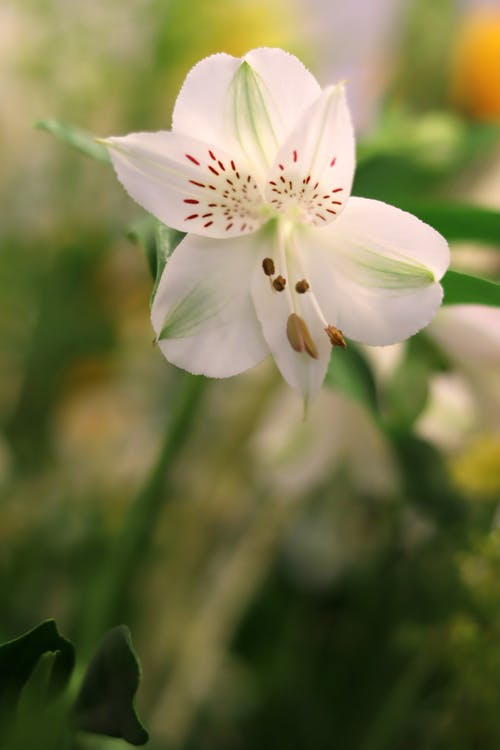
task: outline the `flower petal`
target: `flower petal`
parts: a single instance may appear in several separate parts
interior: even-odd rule
[[[253,168],[263,175],[272,163],[280,144],[297,121],[306,107],[320,94],[320,88],[316,81],[297,58],[279,49],[262,48],[251,51],[241,59],[222,54],[211,56],[197,64],[189,73],[177,99],[173,115],[172,128],[174,132],[209,141],[219,147],[227,149],[239,156],[238,148],[244,152]]]
[[[443,237],[433,229],[410,214],[381,202],[358,198],[351,198],[342,214],[334,224],[324,229],[305,229],[298,238],[298,253],[311,288],[326,319],[350,338],[370,345],[386,345],[405,339],[427,325],[438,311],[442,298],[442,288],[438,282],[449,264],[449,248]]]
[[[291,279],[299,277],[299,270],[295,265],[294,257],[289,255],[286,271],[281,264],[277,249],[269,248],[269,257],[273,258],[276,268],[287,273],[287,284],[283,291],[276,291],[260,267],[255,271],[252,284],[252,296],[256,312],[265,338],[281,374],[290,385],[301,393],[307,406],[320,388],[325,376],[331,353],[331,347],[323,325],[316,312],[308,295],[296,295],[290,287]],[[301,351],[297,350],[295,334],[292,327],[294,323],[293,315],[298,315],[305,324],[317,356],[311,356],[310,347],[306,339]],[[300,326],[296,336],[301,337]]]
[[[188,234],[176,248],[165,268],[152,306],[152,323],[159,340],[159,345],[166,358],[174,364],[196,374],[202,374],[212,377],[226,377],[240,373],[261,361],[269,352],[256,317],[250,294],[250,283],[256,263],[255,238],[244,237],[226,240],[224,243]]]
[[[266,187],[266,199],[280,211],[294,206],[298,207],[301,222],[322,226],[334,220],[346,204],[351,190],[355,165],[355,147],[354,134],[343,85],[328,88],[309,106],[294,129],[278,152],[275,163],[269,175]]]
[[[206,143],[167,132],[137,133],[122,137],[114,137],[106,140],[117,176],[131,197],[165,224],[181,231],[191,232],[208,237],[225,238],[255,231],[262,224],[261,207],[263,202],[256,181],[238,162],[224,151]]]

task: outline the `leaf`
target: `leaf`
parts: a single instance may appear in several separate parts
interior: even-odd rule
[[[478,304],[490,306],[500,306],[500,284],[486,279],[455,271],[449,270],[441,281],[444,291],[444,295],[443,304],[447,305],[458,304]]]
[[[398,203],[399,207],[411,212],[443,234],[448,241],[461,240],[484,242],[495,245],[500,249],[500,212],[490,209],[463,204],[422,204],[412,201],[402,205]]]
[[[36,128],[50,133],[62,141],[84,154],[102,163],[111,164],[111,160],[107,150],[104,146],[96,142],[93,136],[85,132],[60,121],[49,119],[51,120],[42,120],[35,123]]]
[[[155,280],[151,297],[151,304],[153,303],[160,280],[163,271],[168,259],[185,236],[185,233],[178,231],[167,226],[156,220],[155,245],[156,243],[156,265]]]
[[[0,646],[0,727],[11,720],[16,710],[23,688],[28,681],[40,658],[49,652],[53,653],[50,675],[47,679],[47,697],[54,697],[64,689],[70,677],[73,670],[75,658],[73,645],[60,635],[53,620],[47,620],[18,638]]]
[[[148,741],[149,735],[139,720],[135,711],[133,701],[140,682],[140,665],[132,646],[130,633],[127,627],[122,625],[112,629],[103,638],[86,672],[75,706],[77,728],[82,730],[123,739],[134,745],[143,745]]]
[[[354,344],[349,343],[346,349],[339,350],[333,349],[325,381],[327,385],[340,391],[357,401],[367,408],[378,421],[379,417],[379,411],[376,387],[371,368],[367,360],[360,350]]]
[[[133,223],[129,228],[127,232],[127,236],[142,247],[145,253],[150,273],[153,279],[156,279],[157,259],[156,230],[157,220],[151,215],[146,215]]]

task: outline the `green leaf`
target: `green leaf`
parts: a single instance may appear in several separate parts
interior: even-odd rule
[[[346,349],[333,349],[325,381],[327,385],[346,394],[366,407],[378,421],[379,417],[378,401],[376,387],[371,368],[367,360],[360,350],[353,344],[349,342]]]
[[[149,735],[139,720],[135,711],[133,700],[140,682],[140,665],[132,645],[129,631],[126,626],[117,626],[108,632],[104,637],[86,672],[75,706],[77,728],[82,730],[123,739],[134,745],[143,745],[148,741]]]
[[[9,723],[14,715],[23,689],[40,659],[45,654],[52,652],[50,675],[47,678],[47,698],[53,697],[61,692],[66,685],[73,670],[75,658],[73,645],[60,635],[53,620],[48,620],[16,639],[8,642],[0,646],[0,729]]]
[[[156,263],[155,280],[151,298],[151,304],[153,303],[162,274],[168,259],[184,237],[185,233],[178,231],[167,226],[156,220],[155,245],[156,243]]]
[[[500,212],[490,209],[463,204],[422,204],[412,201],[398,206],[414,214],[445,236],[448,241],[461,240],[484,242],[495,245],[500,249]]]
[[[133,223],[129,228],[127,232],[127,236],[142,247],[145,253],[150,273],[153,279],[156,279],[157,259],[156,228],[158,222],[152,215],[146,215]]]
[[[441,282],[444,290],[444,297],[443,304],[447,305],[458,304],[478,304],[490,306],[500,306],[500,284],[486,279],[455,271],[449,270],[446,274]]]
[[[84,154],[102,163],[110,164],[111,160],[107,150],[103,145],[96,142],[93,136],[87,133],[62,122],[55,120],[42,120],[35,123],[36,128],[50,133],[62,141]]]

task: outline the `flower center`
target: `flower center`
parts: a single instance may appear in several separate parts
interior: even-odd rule
[[[269,293],[284,294],[288,302],[289,314],[284,332],[292,349],[300,354],[304,353],[314,359],[319,357],[318,348],[311,334],[305,319],[303,308],[306,301],[310,319],[311,312],[319,321],[332,346],[340,346],[346,349],[346,343],[341,330],[326,321],[320,305],[308,279],[303,276],[299,253],[295,251],[291,234],[294,226],[288,222],[278,221],[277,226],[277,251],[275,259],[268,257],[264,258],[262,262],[263,273],[270,279]]]

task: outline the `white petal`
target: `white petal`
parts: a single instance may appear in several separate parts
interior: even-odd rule
[[[304,229],[298,240],[299,253],[309,282],[327,321],[342,330],[346,337],[371,345],[386,345],[400,341],[415,333],[430,322],[439,308],[442,298],[442,288],[438,282],[449,264],[449,248],[443,237],[433,229],[410,214],[380,202],[352,197],[335,224],[323,229]]]
[[[262,200],[259,188],[251,175],[227,152],[206,143],[167,132],[137,133],[122,137],[114,137],[106,140],[117,176],[131,197],[165,224],[176,229],[209,237],[224,238],[251,233],[261,226],[263,219],[261,213]]]
[[[290,287],[291,280],[299,277],[299,270],[295,267],[293,257],[289,257],[286,272],[280,265],[280,259],[276,251],[270,250],[270,257],[274,258],[276,269],[280,272],[285,271],[287,279],[287,285],[284,291],[278,292],[271,287],[270,279],[265,276],[260,267],[255,271],[252,286],[252,296],[258,318],[261,324],[264,336],[281,374],[290,385],[301,393],[306,405],[310,402],[321,386],[327,370],[331,352],[331,347],[323,325],[311,303],[311,298],[307,295],[302,295],[292,305],[292,295],[298,297]],[[287,335],[287,322],[293,311],[305,321],[318,352],[318,358],[314,359],[306,352],[298,352],[293,349]]]
[[[300,220],[304,223],[322,226],[333,221],[345,206],[351,191],[355,165],[355,147],[354,134],[343,85],[326,88],[304,113],[278,153],[266,185],[266,199],[280,211],[297,205]]]
[[[156,294],[152,309],[152,323],[159,340],[159,345],[166,358],[172,363],[193,373],[216,377],[226,377],[237,374],[257,364],[269,353],[256,317],[250,294],[250,284],[257,258],[255,242],[257,238],[243,237],[221,242],[188,234],[180,243],[167,263]]]
[[[303,111],[321,92],[316,81],[297,58],[279,49],[262,48],[251,51],[241,59],[220,54],[209,57],[197,64],[189,73],[176,102],[173,117],[173,128],[175,132],[209,141],[219,147],[228,149],[238,155],[238,147],[244,152],[253,168],[264,174],[272,163],[280,144],[297,121]]]

